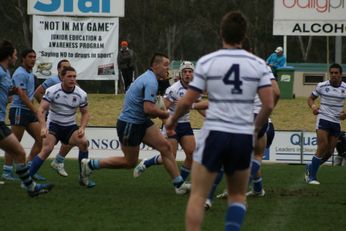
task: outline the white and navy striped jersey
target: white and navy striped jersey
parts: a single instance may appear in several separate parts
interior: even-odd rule
[[[241,49],[222,49],[204,56],[198,60],[194,74],[194,78],[189,87],[202,92],[206,90],[208,94],[208,109],[206,112],[206,118],[204,123],[204,127],[210,130],[224,131],[224,132],[244,134],[253,134],[254,130],[254,116],[253,109],[255,96],[259,88],[264,87],[271,86],[270,73],[267,68],[265,61],[246,51]]]
[[[176,107],[176,103],[178,99],[179,101],[185,94],[187,90],[187,88],[185,88],[181,82],[182,81],[177,81],[169,87],[167,88],[165,93],[164,98],[172,102],[171,106],[168,109],[169,114],[172,115],[173,115]],[[186,113],[186,114],[179,118],[178,123],[181,123],[190,122],[190,112]]]
[[[255,98],[254,105],[254,114],[258,114],[262,106],[262,103],[257,93]],[[270,67],[268,65],[267,68],[270,73],[269,76],[270,74],[270,78],[271,82],[273,80],[275,80],[275,76],[273,75]]]
[[[47,88],[45,94],[42,99],[48,101],[50,104],[47,122],[53,122],[59,125],[63,126],[67,126],[76,124],[76,113],[78,108],[82,108],[88,106],[87,97],[87,93],[78,86],[76,86],[72,92],[67,92],[62,89],[62,84],[57,84]]]
[[[319,110],[318,119],[322,119],[333,122],[337,123],[341,123],[339,117],[341,113],[343,110],[344,102],[346,98],[346,85],[343,81],[339,87],[334,87],[330,84],[329,80],[326,81],[322,82],[318,83],[318,84],[312,93],[315,97],[320,97],[320,106]]]

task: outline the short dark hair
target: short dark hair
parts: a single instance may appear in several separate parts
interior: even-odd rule
[[[223,17],[221,22],[220,29],[220,34],[222,39],[228,44],[237,44],[242,42],[242,41],[245,37],[247,29],[247,22],[244,16],[238,11],[230,11]]]
[[[343,69],[342,71],[342,66],[341,65],[337,63],[334,63],[330,65],[329,70],[329,71],[333,68],[335,68],[339,69],[339,70],[342,75]]]
[[[0,44],[0,61],[2,61],[6,59],[7,58],[12,56],[15,50],[15,49],[11,42],[7,41],[8,40],[3,40]]]
[[[161,62],[163,58],[167,58],[168,60],[168,56],[167,55],[162,53],[156,52],[152,57],[150,62],[150,66],[152,67],[154,63],[159,63]]]
[[[21,58],[23,59],[24,58],[30,53],[35,53],[36,54],[35,50],[34,50],[31,48],[27,48],[23,50],[21,54]]]
[[[76,72],[76,70],[71,66],[67,66],[69,67],[64,67],[61,73],[62,76],[65,76],[68,71],[72,71]]]
[[[61,66],[63,62],[70,62],[66,59],[63,59],[59,61],[57,65],[57,69],[59,69]]]

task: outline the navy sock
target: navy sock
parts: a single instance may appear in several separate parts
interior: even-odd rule
[[[44,160],[42,160],[37,154],[31,162],[31,164],[28,163],[28,164],[30,167],[30,176],[34,176],[37,172],[41,166],[44,162]]]
[[[250,177],[251,180],[256,178],[258,172],[261,166],[261,162],[255,159],[254,158],[251,162],[251,166]]]
[[[161,163],[158,163],[158,158],[159,160],[160,155],[157,155],[145,161],[144,164],[146,167],[147,168],[151,167],[153,165],[158,165]]]
[[[217,175],[211,189],[209,193],[208,198],[211,201],[213,201],[214,195],[217,187],[220,183],[223,177],[224,173],[224,171],[222,170],[220,170]]]
[[[317,172],[319,168],[321,160],[321,159],[316,156],[313,156],[312,159],[310,166],[309,164],[310,179],[315,180],[317,179]]]
[[[262,177],[257,177],[259,178],[254,178],[253,181],[253,191],[257,192],[261,192],[263,187],[262,184]]]
[[[244,204],[240,203],[232,203],[230,204],[229,204],[226,215],[225,227],[225,231],[239,231],[244,219],[246,211],[246,207]]]

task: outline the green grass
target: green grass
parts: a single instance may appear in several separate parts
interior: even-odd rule
[[[39,172],[56,185],[51,193],[35,198],[29,198],[18,183],[8,182],[4,185],[0,185],[0,199],[1,203],[0,216],[1,230],[50,230],[69,230],[73,231],[112,230],[184,230],[184,215],[188,195],[181,196],[175,195],[168,176],[163,167],[152,167],[139,178],[135,179],[132,176],[132,170],[102,170],[94,172],[92,178],[97,182],[97,186],[92,189],[81,188],[77,181],[78,169],[76,160],[66,160],[66,169],[70,175],[66,178],[60,177],[50,169],[48,160]],[[263,166],[266,196],[262,198],[248,198],[248,212],[242,230],[344,230],[346,223],[344,216],[346,208],[346,187],[345,180],[346,168],[340,167],[322,166],[319,173],[320,186],[306,185],[303,181],[304,166],[298,165],[272,164]],[[226,201],[222,200],[215,200],[212,209],[206,213],[203,230],[223,230]],[[219,194],[224,189],[224,181],[217,190]],[[4,159],[0,159],[1,166]]]

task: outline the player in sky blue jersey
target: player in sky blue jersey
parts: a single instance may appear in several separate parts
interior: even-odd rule
[[[158,90],[158,79],[166,77],[169,69],[169,58],[163,54],[157,53],[152,56],[150,68],[132,83],[126,93],[123,108],[117,122],[117,131],[124,156],[120,157],[111,157],[103,159],[86,159],[82,160],[82,172],[86,178],[94,170],[104,168],[126,168],[130,169],[135,167],[138,161],[139,151],[139,146],[141,142],[152,147],[160,152],[162,157],[164,166],[172,178],[174,187],[177,194],[184,194],[188,192],[190,188],[184,181],[179,171],[172,153],[172,149],[169,143],[154,124],[151,120],[151,118],[159,117],[161,119],[166,119],[168,116],[168,112],[155,106],[156,98]]]
[[[13,100],[10,107],[9,117],[12,131],[20,142],[26,130],[35,141],[27,159],[29,165],[36,154],[41,150],[42,144],[42,140],[40,136],[40,129],[38,121],[36,115],[37,110],[34,105],[33,102],[35,87],[35,78],[33,72],[33,68],[35,64],[36,60],[36,53],[33,49],[29,48],[23,50],[21,56],[21,64],[15,71],[12,77],[12,79],[14,86],[22,89],[26,93],[23,95],[14,95]],[[7,173],[11,173],[12,161],[7,153],[5,156],[5,160],[4,171],[3,178]],[[38,174],[33,177],[41,181],[46,179]]]
[[[173,116],[169,117],[166,123],[167,130],[173,129],[179,117],[185,114],[199,97],[202,92],[207,91],[208,95],[208,108],[205,121],[197,141],[197,146],[194,153],[191,176],[192,180],[192,185],[185,218],[186,230],[200,230],[204,215],[204,204],[218,172],[223,166],[226,177],[228,194],[228,207],[225,220],[225,230],[240,230],[246,211],[246,194],[250,172],[250,163],[253,150],[253,139],[267,120],[274,106],[271,83],[265,62],[241,48],[247,29],[247,21],[240,12],[228,12],[222,19],[220,29],[220,35],[222,39],[223,49],[207,54],[198,60],[194,73],[194,78],[183,98],[178,102]],[[257,92],[262,102],[262,108],[254,121],[253,104]]]
[[[57,67],[58,74],[54,75],[47,79],[40,85],[36,88],[34,95],[34,96],[39,103],[40,103],[43,96],[47,88],[48,88],[56,84],[61,83],[61,73],[64,68],[67,67],[71,66],[69,61],[65,59],[63,59],[58,62]],[[59,175],[65,177],[69,176],[64,167],[64,160],[69,151],[72,149],[72,146],[65,144],[61,143],[60,149],[54,160],[51,163],[51,167],[56,170]]]
[[[2,41],[0,44],[0,148],[7,152],[13,159],[17,175],[18,175],[24,186],[27,190],[29,196],[36,196],[40,194],[49,192],[54,186],[50,184],[36,184],[29,174],[29,168],[26,163],[26,157],[25,152],[23,148],[16,137],[11,131],[5,124],[6,106],[9,100],[9,95],[14,93],[20,95],[26,94],[19,88],[15,87],[12,83],[9,71],[8,70],[9,67],[14,65],[17,59],[16,53],[17,54],[16,50],[10,42],[6,41]]]

